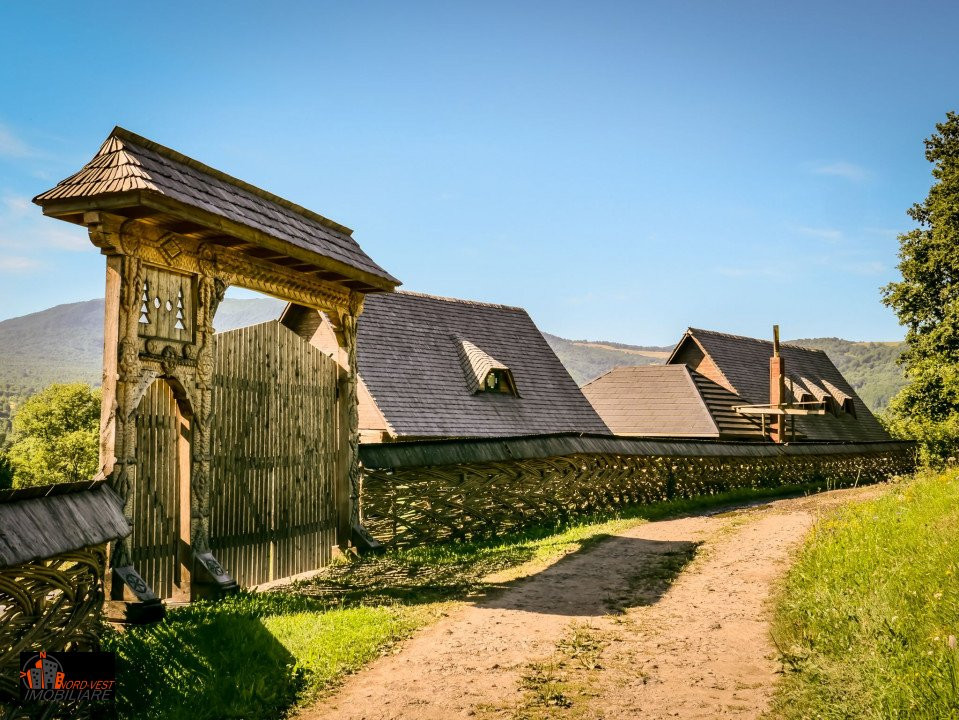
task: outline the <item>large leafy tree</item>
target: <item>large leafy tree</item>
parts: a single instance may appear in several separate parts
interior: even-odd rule
[[[883,287],[883,302],[894,309],[900,321],[906,328],[907,349],[901,358],[909,384],[891,401],[890,414],[894,431],[920,439],[927,459],[934,460],[954,455],[959,442],[959,114],[948,112],[945,122],[937,124],[935,133],[925,141],[927,160],[932,164],[933,184],[925,200],[909,209],[908,214],[919,226],[900,236],[899,268],[903,279]]]
[[[13,420],[14,441],[7,454],[14,471],[14,483],[15,487],[87,480],[96,475],[98,464],[97,444],[101,394],[82,383],[71,384],[54,384],[28,399],[18,409]]]

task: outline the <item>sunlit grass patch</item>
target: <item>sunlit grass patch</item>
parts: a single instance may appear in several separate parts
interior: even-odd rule
[[[779,691],[774,714],[782,718],[959,718],[959,585],[959,471],[923,476],[896,486],[878,499],[836,511],[818,523],[788,575],[778,605],[774,637],[781,650],[787,671]]]

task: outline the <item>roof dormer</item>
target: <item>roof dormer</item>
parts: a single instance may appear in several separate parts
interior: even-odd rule
[[[457,344],[457,350],[464,373],[467,388],[471,394],[477,394],[483,392],[508,394],[518,397],[519,394],[510,368],[487,353],[470,341],[454,338]]]

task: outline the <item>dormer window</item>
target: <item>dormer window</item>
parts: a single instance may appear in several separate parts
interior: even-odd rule
[[[514,395],[519,395],[516,391],[511,372],[507,369],[496,368],[489,371],[484,384],[483,391],[488,392],[493,392],[506,393]]]
[[[471,394],[486,393],[498,393],[507,394],[518,397],[519,394],[510,368],[492,356],[470,341],[454,338],[457,345],[458,354],[464,373],[466,388]]]

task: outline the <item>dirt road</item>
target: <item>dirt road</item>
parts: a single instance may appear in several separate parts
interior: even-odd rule
[[[759,717],[768,705],[778,666],[770,639],[768,599],[792,552],[823,508],[872,496],[879,490],[869,487],[772,502],[732,511],[645,524],[621,533],[589,549],[568,556],[493,597],[463,607],[412,637],[397,654],[385,657],[348,679],[340,690],[300,715],[301,720],[350,720],[565,717],[590,719]]]

